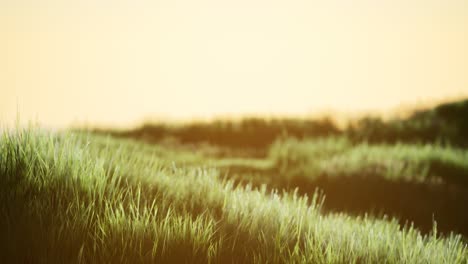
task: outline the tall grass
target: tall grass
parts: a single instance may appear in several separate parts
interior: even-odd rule
[[[321,214],[321,196],[300,196],[295,192],[289,193],[267,192],[265,186],[257,190],[249,186],[235,188],[233,182],[219,179],[216,170],[180,167],[162,160],[151,150],[128,142],[69,134],[56,135],[29,129],[15,132],[4,132],[0,141],[0,256],[2,262],[19,263],[29,262],[40,263],[127,263],[150,262],[178,263],[182,262],[217,263],[467,263],[468,250],[460,236],[439,237],[435,226],[432,235],[423,235],[410,226],[400,227],[395,220],[366,217],[352,217],[341,214]]]

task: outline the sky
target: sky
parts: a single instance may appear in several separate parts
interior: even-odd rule
[[[129,126],[147,119],[181,119],[252,115],[304,115],[321,111],[353,112],[360,111],[385,111],[406,104],[414,104],[432,100],[468,95],[468,2],[464,0],[308,0],[304,1],[248,0],[225,1],[221,0],[122,0],[118,1],[102,0],[62,1],[0,0],[0,123],[10,124],[19,117],[21,121],[35,121],[45,126],[62,127],[81,123],[110,126]]]

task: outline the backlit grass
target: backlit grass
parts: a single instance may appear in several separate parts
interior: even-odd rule
[[[198,156],[188,155],[192,160],[190,167],[170,160],[160,148],[107,138],[73,134],[53,134],[29,129],[3,133],[0,143],[0,218],[1,246],[0,255],[2,262],[21,263],[27,262],[44,263],[117,263],[159,262],[172,263],[188,262],[211,263],[463,263],[468,262],[468,251],[461,237],[456,235],[439,237],[436,226],[431,234],[425,236],[410,226],[402,227],[394,220],[369,217],[353,217],[342,214],[324,214],[321,210],[322,199],[320,195],[301,196],[294,192],[267,191],[266,185],[260,188],[236,185],[230,180],[220,179],[217,171],[201,164],[197,167]]]

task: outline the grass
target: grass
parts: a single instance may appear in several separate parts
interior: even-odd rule
[[[297,176],[308,177],[318,177],[322,175],[326,175],[331,177],[346,176],[352,177],[358,175],[372,177],[382,177],[389,180],[399,181],[428,182],[441,182],[468,186],[468,150],[436,144],[407,144],[403,143],[393,144],[373,144],[363,143],[353,144],[346,138],[336,138],[330,137],[313,140],[303,140],[289,139],[277,141],[270,149],[269,157],[275,164],[277,170],[283,174],[287,174],[291,177]]]
[[[175,162],[169,157],[178,157],[173,153],[165,153],[162,148],[129,141],[79,134],[52,134],[35,129],[4,132],[0,141],[0,249],[0,260],[5,263],[90,263],[134,263],[143,262],[184,263],[437,263],[468,263],[468,248],[461,236],[453,234],[441,237],[435,224],[432,233],[425,235],[410,225],[402,226],[394,219],[384,218],[380,219],[370,216],[355,217],[340,213],[324,213],[322,209],[323,197],[318,193],[311,195],[299,195],[298,191],[269,191],[266,185],[256,188],[251,185],[236,185],[232,180],[220,178],[217,170],[203,167],[204,154],[188,153]],[[335,153],[337,147],[346,149],[348,143],[344,141],[335,146],[330,143],[330,153]]]

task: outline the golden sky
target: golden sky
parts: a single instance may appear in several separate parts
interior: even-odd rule
[[[18,112],[22,120],[34,120],[51,127],[67,126],[75,122],[111,125],[128,125],[151,117],[180,119],[252,114],[302,115],[316,111],[331,110],[341,111],[386,110],[397,106],[441,98],[468,95],[468,2],[464,0],[306,0],[302,1],[248,0],[225,1],[221,0],[122,0],[118,1],[102,0],[62,1],[5,0],[0,3],[0,123],[13,122]]]

